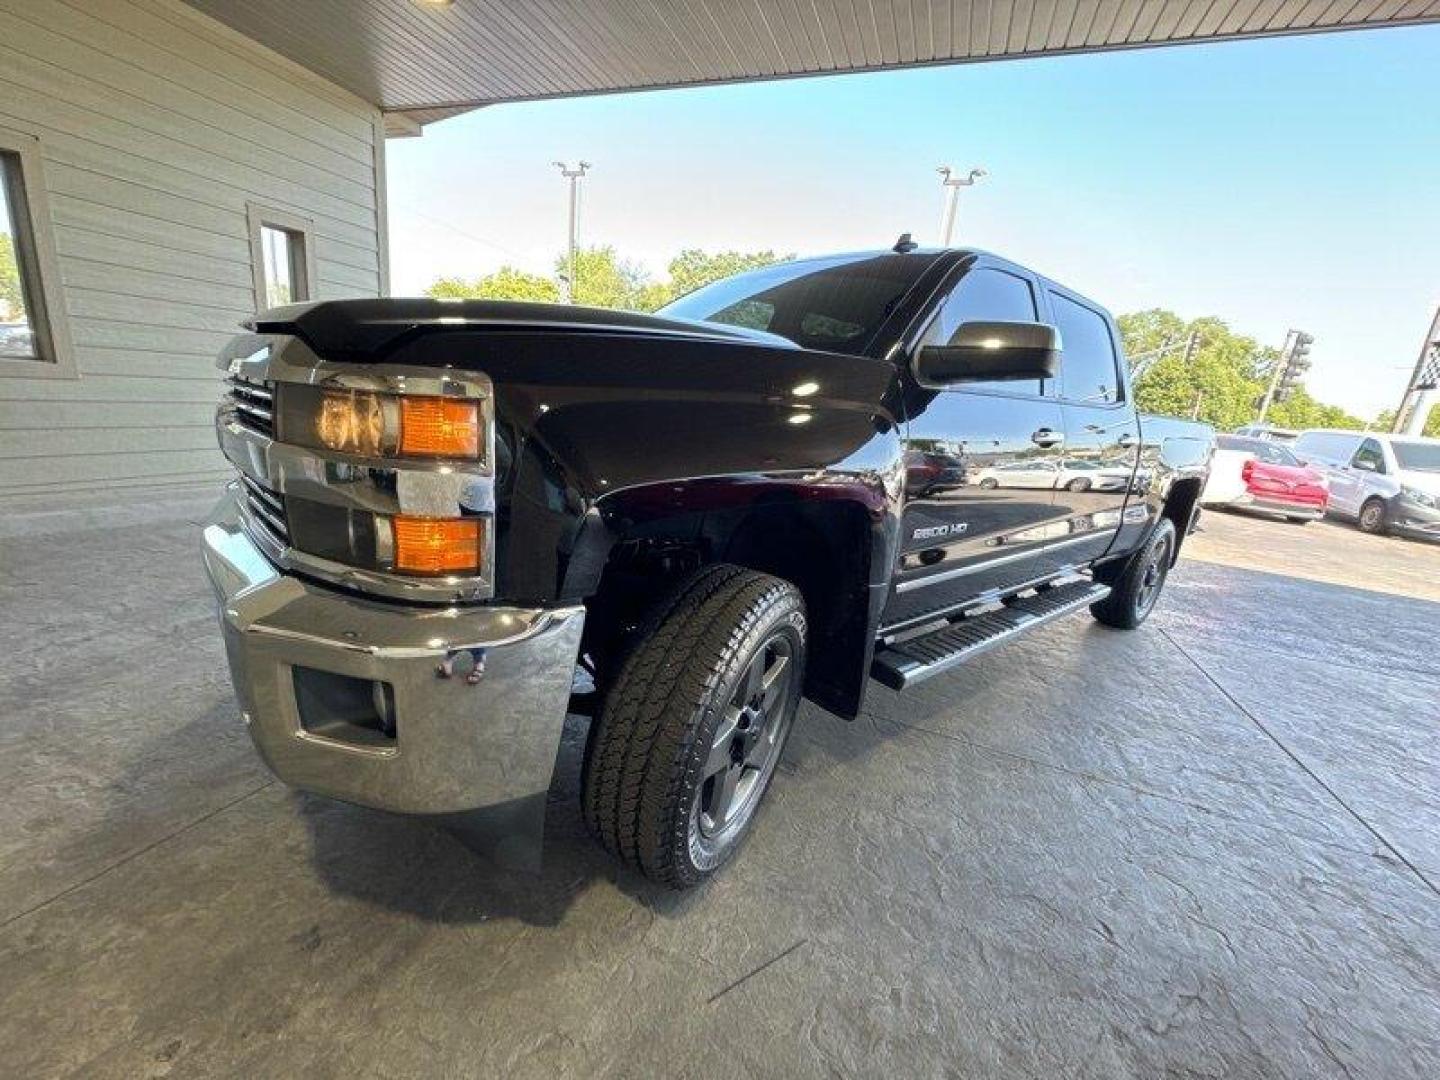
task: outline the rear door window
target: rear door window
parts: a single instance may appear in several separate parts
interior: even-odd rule
[[[1034,292],[1030,283],[1023,277],[996,268],[978,267],[968,271],[944,301],[921,341],[921,345],[949,345],[962,323],[978,321],[1036,322],[1038,316]],[[1039,396],[1047,392],[1043,380],[1031,381],[1003,381],[966,383],[956,389],[967,391],[977,390]]]
[[[1071,401],[1084,404],[1109,404],[1120,400],[1120,385],[1116,352],[1108,321],[1098,312],[1053,291],[1049,295],[1056,323],[1062,338],[1061,380],[1064,396]]]
[[[1296,440],[1295,448],[1299,453],[1337,465],[1346,463],[1358,447],[1355,437],[1335,432],[1312,432],[1303,435]]]

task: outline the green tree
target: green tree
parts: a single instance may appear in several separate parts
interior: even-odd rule
[[[426,291],[427,295],[438,298],[465,298],[549,302],[559,301],[559,288],[553,280],[539,275],[530,274],[510,266],[503,266],[495,272],[477,279],[443,278],[436,281]]]
[[[755,252],[726,251],[711,253],[698,249],[685,249],[669,262],[667,269],[670,277],[669,287],[671,298],[677,298],[717,280],[740,273],[795,258],[793,254],[779,255],[770,250]]]
[[[1278,426],[1297,429],[1312,428],[1339,428],[1364,429],[1366,422],[1341,408],[1321,403],[1314,399],[1304,387],[1295,387],[1284,400],[1274,403],[1267,416],[1267,421]]]
[[[654,281],[641,266],[620,258],[611,245],[583,248],[577,251],[573,296],[576,304],[651,312],[677,297],[723,277],[790,258],[768,251],[747,253],[734,251],[709,253],[696,249],[686,249],[668,263],[669,281]],[[425,290],[429,296],[556,302],[561,297],[557,281],[569,271],[568,258],[563,254],[555,260],[556,276],[554,280],[506,266],[479,279],[441,278]]]
[[[1195,416],[1225,432],[1253,421],[1280,357],[1277,349],[1260,346],[1254,339],[1234,333],[1221,319],[1203,318],[1187,322],[1173,312],[1155,309],[1125,315],[1117,319],[1128,356],[1134,361],[1163,348],[1164,356],[1147,369],[1136,383],[1137,402],[1143,410],[1168,415]],[[1363,422],[1340,408],[1316,401],[1303,386],[1294,388],[1284,401],[1273,402],[1266,421],[1285,427],[1364,427]],[[1196,346],[1188,361],[1184,353],[1193,333]]]
[[[0,232],[0,319],[11,320],[25,320],[24,300],[12,235],[7,232]]]
[[[619,258],[611,245],[602,245],[577,249],[572,294],[575,303],[594,307],[642,310],[640,305],[651,298],[646,289],[653,283],[642,266]],[[569,269],[568,258],[562,254],[555,262],[557,276],[566,274]]]
[[[1440,404],[1431,410],[1422,432],[1425,437],[1440,438]],[[1371,425],[1371,430],[1389,432],[1393,426],[1395,418],[1395,410],[1383,410]]]

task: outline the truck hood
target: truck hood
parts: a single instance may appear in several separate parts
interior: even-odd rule
[[[799,348],[788,339],[761,330],[663,317],[627,311],[558,304],[486,300],[451,300],[424,298],[382,298],[316,302],[278,307],[260,313],[246,325],[260,333],[287,333],[304,339],[319,355],[352,362],[372,361],[421,336],[435,331],[548,332],[575,334],[681,338],[761,344],[779,348]]]

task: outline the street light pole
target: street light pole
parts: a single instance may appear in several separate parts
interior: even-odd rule
[[[567,272],[562,281],[562,302],[573,303],[576,268],[578,198],[578,181],[584,177],[591,166],[590,162],[580,161],[574,170],[562,161],[552,162],[560,171],[562,176],[569,181],[568,210]]]
[[[989,174],[982,168],[972,168],[965,177],[959,177],[949,165],[937,167],[937,172],[941,175],[945,201],[941,224],[941,246],[946,248],[950,245],[956,218],[959,188],[972,186],[981,178]]]

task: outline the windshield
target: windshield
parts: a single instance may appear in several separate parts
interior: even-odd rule
[[[1400,469],[1411,471],[1440,472],[1440,440],[1427,440],[1421,441],[1409,441],[1391,440],[1391,446]]]
[[[875,256],[846,256],[778,264],[720,280],[687,295],[660,309],[656,314],[767,331],[787,338],[804,347],[842,353],[862,353],[878,329],[933,260],[922,255],[887,254]]]
[[[1266,440],[1233,436],[1220,436],[1216,439],[1218,448],[1250,453],[1263,463],[1290,466],[1298,466],[1302,463],[1286,448]]]

